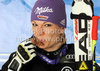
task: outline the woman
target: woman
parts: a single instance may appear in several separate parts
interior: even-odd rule
[[[66,44],[66,40],[64,31],[66,27],[66,20],[65,3],[64,4],[63,0],[37,0],[33,8],[31,16],[31,20],[33,33],[34,35],[30,38],[24,41],[19,44],[18,49],[16,52],[12,53],[8,61],[3,65],[2,70],[3,71],[75,71],[75,66],[74,51],[73,44],[69,44],[69,45]]]

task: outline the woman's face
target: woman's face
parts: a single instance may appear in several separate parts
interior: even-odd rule
[[[51,23],[51,22],[46,22],[46,21],[38,21],[38,20],[34,20],[34,21],[32,21],[32,30],[35,37],[37,37],[44,45],[41,46],[38,46],[40,48],[44,49],[44,50],[51,51],[51,50],[56,50],[57,48],[56,49],[57,45],[59,45],[61,43],[60,41],[61,41],[60,35],[61,36],[62,33],[64,33],[64,31],[66,29],[62,28],[55,24]],[[55,46],[56,46],[56,47]],[[54,47],[55,47],[55,48]]]

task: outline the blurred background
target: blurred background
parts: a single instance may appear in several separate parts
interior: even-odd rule
[[[32,32],[30,19],[31,15],[32,7],[33,7],[35,2],[37,1],[35,0],[0,0],[0,68],[1,70],[1,66],[6,62],[8,58],[11,53],[17,50],[17,47],[20,42],[32,36]],[[64,0],[64,1],[66,4],[67,21],[67,27],[65,32],[66,34],[67,43],[70,44],[70,43],[74,43],[73,34],[73,24],[71,19],[70,18],[70,14],[72,10],[71,10],[72,8],[71,7],[73,0]],[[99,62],[100,64],[100,21],[99,19],[98,34],[98,38],[96,46],[96,61],[100,66]],[[94,4],[94,14],[100,16],[100,0],[92,0]]]

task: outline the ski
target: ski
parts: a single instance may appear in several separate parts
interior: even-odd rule
[[[74,39],[74,43],[75,53],[75,57],[76,71],[92,71],[93,69],[93,63],[92,48],[92,35],[91,37],[92,33],[91,34],[92,30],[92,25],[93,27],[92,22],[92,17],[94,16],[94,12],[93,3],[91,0],[74,0],[72,4],[72,8],[71,19],[73,19],[73,23]]]

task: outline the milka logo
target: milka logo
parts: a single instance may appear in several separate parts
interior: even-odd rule
[[[34,14],[40,14],[46,12],[53,12],[53,9],[51,7],[49,10],[49,7],[43,7],[45,8],[41,7],[42,8],[37,7],[34,12],[36,13]]]

